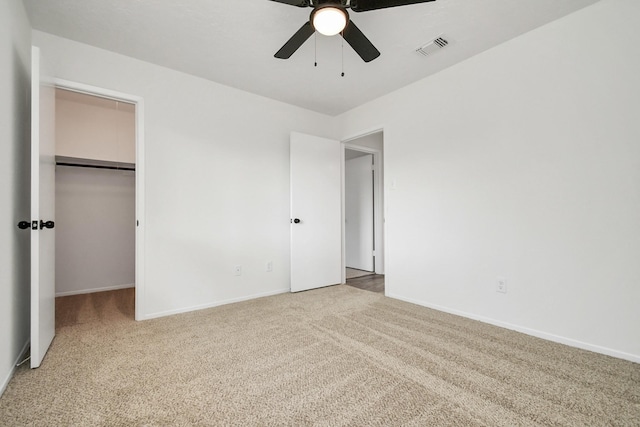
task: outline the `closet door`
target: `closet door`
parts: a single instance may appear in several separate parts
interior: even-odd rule
[[[55,90],[50,75],[43,69],[39,49],[33,46],[32,51],[32,107],[31,162],[31,218],[32,222],[31,243],[31,368],[39,367],[55,335],[55,233],[54,229],[55,201]]]

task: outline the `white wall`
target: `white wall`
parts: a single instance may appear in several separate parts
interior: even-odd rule
[[[56,295],[60,296],[132,287],[135,283],[135,172],[81,168],[62,166],[57,166],[56,174]]]
[[[34,32],[34,41],[53,64],[56,77],[143,97],[145,108],[145,136],[146,218],[139,218],[146,225],[145,301],[142,316],[146,318],[224,303],[241,299],[287,291],[289,286],[289,135],[292,130],[331,138],[333,120],[329,117],[164,68],[44,33]],[[243,265],[243,276],[234,276],[234,265]],[[266,261],[273,261],[273,272],[266,272]]]
[[[135,163],[135,105],[59,89],[56,92],[56,155],[60,156],[126,163]]]
[[[373,183],[372,174],[373,154],[365,154],[365,155],[345,161],[345,257],[346,267],[369,271],[374,271],[373,254],[374,245],[373,196]]]
[[[31,31],[21,0],[8,0],[0,2],[0,197],[2,204],[0,212],[0,395],[4,390],[12,373],[15,364],[25,348],[29,338],[29,276],[30,230],[19,230],[16,226],[20,220],[30,220],[29,193],[30,183],[29,172],[30,114]]]
[[[384,124],[388,249],[386,285],[388,295],[480,319],[577,346],[640,361],[640,152],[640,56],[636,54],[640,41],[640,2],[633,0],[605,0],[524,35],[433,76],[341,115],[341,133],[344,138]],[[508,294],[496,293],[497,277],[507,277]]]

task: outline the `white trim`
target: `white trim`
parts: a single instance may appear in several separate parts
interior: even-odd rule
[[[393,294],[387,294],[388,297],[411,303],[443,312],[456,315],[518,332],[528,335],[577,348],[594,352],[638,363],[640,363],[640,355],[636,355],[604,347],[541,331],[497,320],[491,318],[449,308],[442,306]]]
[[[135,250],[136,257],[135,264],[135,319],[140,320],[144,318],[145,296],[145,229],[146,222],[145,207],[145,163],[144,148],[145,144],[144,119],[144,99],[141,97],[91,85],[56,78],[53,82],[55,87],[81,93],[135,104],[136,124],[136,206],[136,220],[140,224],[136,227]]]
[[[341,176],[340,178],[341,182],[340,186],[341,196],[341,250],[342,254],[341,259],[341,284],[346,284],[346,231],[345,227],[346,209],[346,186],[345,171],[346,159],[345,161],[346,154],[345,145],[343,141],[341,144],[340,157],[340,170]]]
[[[145,232],[146,228],[145,191],[145,142],[144,119],[145,115],[144,108],[144,100],[140,97],[136,104],[136,181],[136,246],[135,251],[136,255],[135,276],[136,289],[135,292],[135,319],[140,321],[143,317],[146,300],[145,261],[145,253],[146,241]]]
[[[385,131],[384,126],[378,126],[365,131],[355,134],[351,135],[353,136],[346,137],[341,140],[344,143],[349,143],[354,140],[358,139],[374,134],[379,133],[383,133],[383,135]]]
[[[249,295],[247,296],[235,298],[199,305],[178,309],[152,313],[138,320],[146,320],[184,313],[206,309],[229,304],[251,300],[264,297],[287,293],[291,292],[290,288],[279,289],[279,290]]]
[[[66,296],[86,294],[91,293],[103,292],[131,288],[135,288],[135,284],[121,284],[123,285],[118,285],[106,287],[77,290],[75,291],[60,292],[56,292],[55,297],[62,297]]]
[[[30,343],[30,339],[27,339],[13,364],[11,369],[0,385],[0,397],[3,395],[17,368],[18,363],[22,362],[21,358],[22,359],[27,356],[27,351],[29,347]]]

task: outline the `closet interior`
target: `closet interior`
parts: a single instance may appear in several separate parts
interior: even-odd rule
[[[135,105],[57,88],[56,93],[56,274],[56,297],[93,293],[135,287],[135,170],[136,158]]]

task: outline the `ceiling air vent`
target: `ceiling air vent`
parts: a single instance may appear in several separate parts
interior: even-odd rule
[[[424,56],[429,56],[441,49],[445,47],[449,44],[449,41],[442,36],[440,36],[415,50],[415,51]]]

